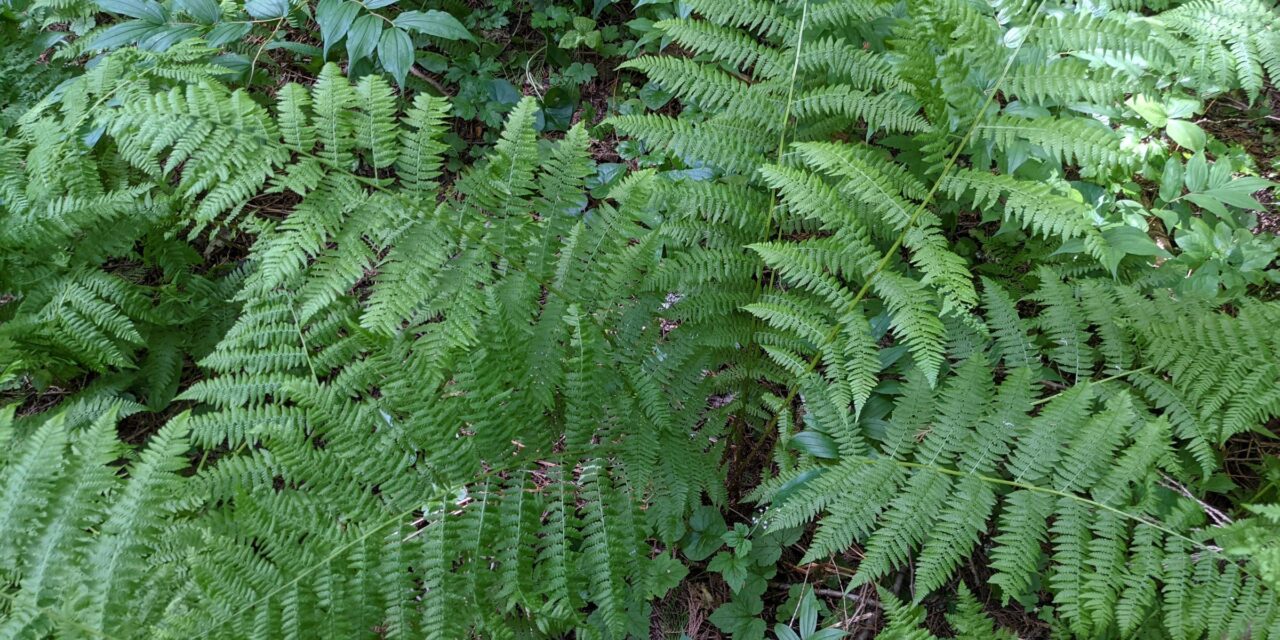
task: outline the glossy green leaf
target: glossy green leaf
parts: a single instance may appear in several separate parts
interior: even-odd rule
[[[788,444],[790,448],[802,451],[817,458],[828,459],[834,459],[839,458],[838,447],[829,435],[813,430],[807,430],[799,433],[791,438]]]
[[[179,42],[196,36],[199,32],[199,27],[188,24],[183,24],[158,27],[138,42],[138,47],[143,50],[161,52],[165,51]]]
[[[1257,210],[1263,209],[1262,205],[1253,197],[1253,193],[1274,187],[1276,183],[1255,176],[1246,176],[1232,180],[1224,185],[1206,190],[1204,194],[1214,198],[1225,204],[1246,209]]]
[[[1128,226],[1119,226],[1104,230],[1102,234],[1108,245],[1130,255],[1153,256],[1160,256],[1169,257],[1168,253],[1157,245],[1154,240],[1141,230]]]

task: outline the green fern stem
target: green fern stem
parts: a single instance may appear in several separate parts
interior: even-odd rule
[[[988,110],[1000,88],[1006,79],[1017,57],[1037,24],[1046,0],[1041,0],[1035,7],[1032,19],[1017,46],[1006,61],[1001,73],[989,92],[974,121],[954,149],[943,169],[889,248],[867,277],[849,306],[854,308],[865,298],[876,276],[887,267],[903,244],[907,235],[932,201],[946,177],[955,166],[959,157],[981,124],[981,114]],[[844,328],[843,322],[836,321],[810,360],[805,375],[812,373],[816,368],[826,347],[831,344]],[[776,428],[780,415],[776,413],[766,425],[748,458],[754,457]],[[781,406],[785,408],[792,405],[799,391],[798,385],[789,385],[788,393]]]

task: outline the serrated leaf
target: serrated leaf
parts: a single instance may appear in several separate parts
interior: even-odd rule
[[[763,602],[758,598],[749,598],[745,599],[736,599],[717,608],[708,619],[724,632],[731,634],[734,640],[755,640],[763,638],[767,625],[759,616],[763,609]]]
[[[689,530],[681,541],[682,551],[690,561],[700,561],[709,557],[722,546],[722,537],[727,528],[723,517],[716,508],[704,505],[695,510],[689,521]]]
[[[708,570],[719,573],[731,589],[736,592],[740,590],[746,582],[750,568],[748,562],[735,554],[726,552],[719,552],[707,566]]]

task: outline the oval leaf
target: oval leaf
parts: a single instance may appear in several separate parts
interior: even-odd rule
[[[248,0],[245,5],[245,11],[257,19],[271,19],[282,18],[288,13],[290,6],[288,0]]]
[[[1182,147],[1194,151],[1199,151],[1203,149],[1206,141],[1206,134],[1199,126],[1186,120],[1170,119],[1167,123],[1166,131],[1171,139]]]
[[[401,29],[394,28],[385,30],[382,34],[378,44],[378,57],[382,65],[394,78],[399,86],[403,88],[405,78],[413,62],[413,46],[412,41],[407,33]]]
[[[410,11],[402,13],[396,17],[394,24],[399,27],[415,31],[432,36],[450,40],[475,40],[469,32],[460,22],[449,13],[436,10],[422,11]]]
[[[321,36],[323,45],[322,54],[326,59],[329,49],[347,34],[359,13],[360,6],[356,3],[348,0],[321,0],[318,5],[315,16],[321,30]]]
[[[127,16],[140,19],[153,24],[164,24],[169,17],[163,6],[153,0],[98,0],[98,5],[103,11]]]
[[[366,14],[355,20],[347,36],[347,48],[349,61],[352,66],[370,55],[378,44],[382,29],[382,19],[375,15]]]
[[[190,16],[198,22],[204,24],[213,24],[219,21],[221,14],[219,6],[215,0],[180,0],[178,7],[185,13]]]

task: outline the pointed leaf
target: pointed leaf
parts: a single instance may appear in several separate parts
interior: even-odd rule
[[[383,19],[375,15],[367,14],[356,19],[347,35],[347,46],[349,62],[353,65],[369,56],[378,45],[382,29]]]
[[[392,28],[384,31],[378,44],[378,58],[383,66],[394,78],[400,87],[404,87],[404,81],[413,63],[413,46],[412,41],[406,32],[397,28]]]
[[[317,7],[316,14],[316,20],[320,27],[323,46],[323,55],[327,58],[328,50],[347,34],[359,13],[360,6],[356,3],[348,0],[321,0]]]
[[[394,24],[399,27],[416,31],[428,35],[450,40],[475,40],[469,31],[455,18],[449,13],[436,10],[422,11],[410,11],[402,13],[396,17]]]
[[[1166,131],[1171,139],[1184,148],[1194,151],[1202,151],[1206,142],[1206,134],[1199,126],[1191,122],[1184,120],[1171,119],[1167,123]]]
[[[169,18],[167,12],[161,4],[152,0],[98,0],[98,5],[104,12],[119,14],[140,19],[153,24],[165,24]]]

